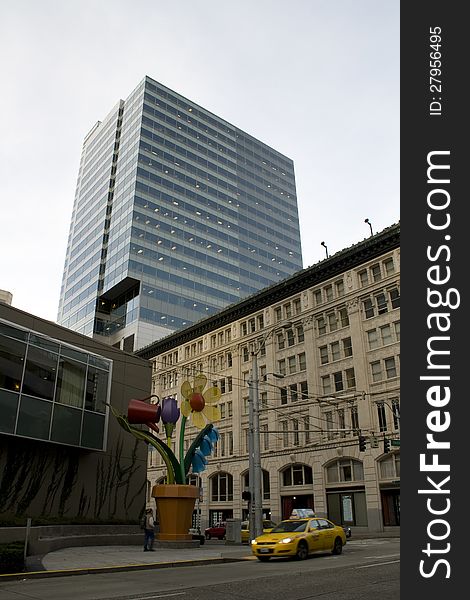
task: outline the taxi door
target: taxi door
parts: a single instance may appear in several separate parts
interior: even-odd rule
[[[319,533],[321,541],[321,550],[332,550],[334,542],[335,536],[334,527],[332,523],[325,519],[318,519],[319,527]]]
[[[322,545],[321,532],[318,521],[315,519],[311,519],[308,524],[307,529],[308,535],[309,551],[314,552],[322,550]]]

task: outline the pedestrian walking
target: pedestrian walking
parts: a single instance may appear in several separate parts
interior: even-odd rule
[[[145,536],[144,541],[144,551],[154,551],[153,546],[155,534],[155,522],[152,509],[148,508],[146,511],[145,517],[144,532]]]

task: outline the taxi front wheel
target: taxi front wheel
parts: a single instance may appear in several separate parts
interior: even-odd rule
[[[297,560],[303,560],[307,558],[308,556],[308,547],[305,541],[300,541],[297,547],[296,556]]]

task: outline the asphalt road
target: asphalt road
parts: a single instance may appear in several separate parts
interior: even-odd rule
[[[400,596],[399,551],[399,539],[349,540],[340,557],[329,554],[315,555],[302,562],[286,559],[274,560],[264,563],[254,560],[213,565],[48,578],[0,583],[0,600],[242,600],[308,600],[312,599],[331,600],[394,600]]]

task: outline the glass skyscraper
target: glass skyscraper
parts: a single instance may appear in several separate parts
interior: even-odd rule
[[[66,255],[58,314],[59,324],[131,351],[182,328],[285,278],[302,268],[301,247],[293,161],[285,156],[196,104],[146,76],[125,101],[120,101],[103,121],[96,124],[84,140]]]

